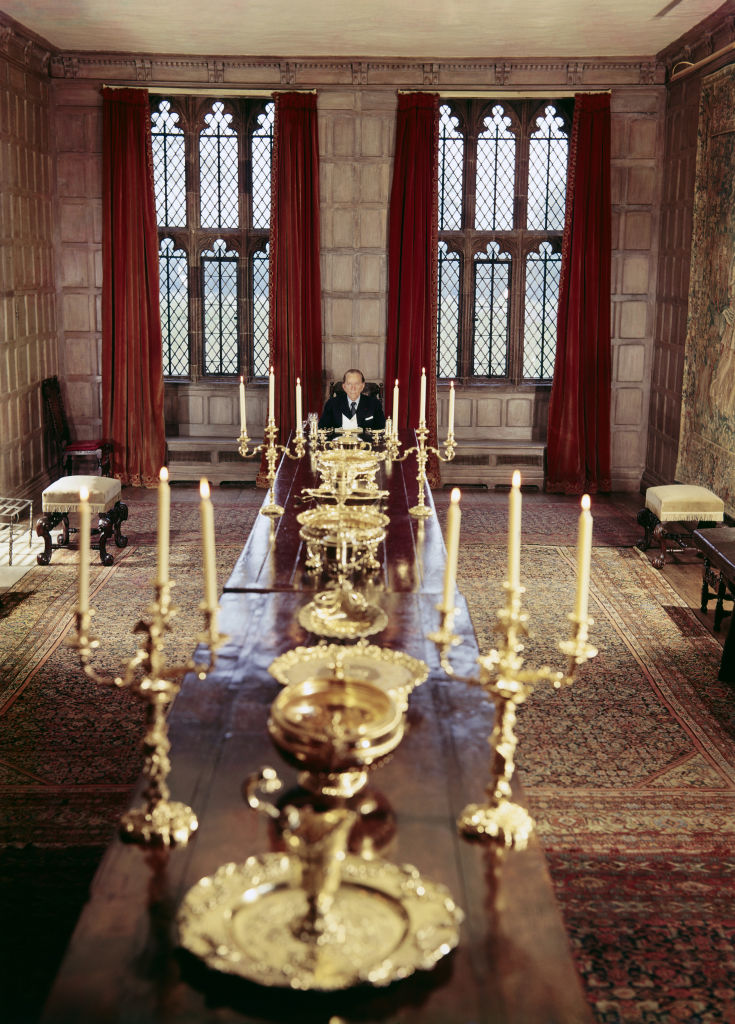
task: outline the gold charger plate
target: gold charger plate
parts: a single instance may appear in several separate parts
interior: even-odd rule
[[[319,636],[324,636],[337,639],[353,639],[381,632],[388,623],[388,614],[376,605],[367,605],[364,609],[352,612],[325,610],[313,600],[299,610],[297,618],[300,625],[307,631]]]
[[[307,990],[334,991],[365,983],[382,987],[422,969],[429,969],[457,945],[463,912],[457,907],[445,886],[423,879],[415,867],[347,854],[342,866],[342,880],[329,916],[335,922],[331,931],[322,935],[318,944],[295,935],[292,925],[302,919],[307,907],[306,895],[299,885],[301,869],[298,859],[285,854],[268,853],[239,864],[227,863],[192,887],[184,898],[177,919],[179,944],[215,970],[236,975],[265,986]]]
[[[403,652],[379,647],[362,640],[348,648],[338,644],[297,647],[277,657],[267,669],[280,684],[285,685],[315,678],[332,678],[336,670],[347,679],[371,682],[389,692],[405,704],[412,689],[426,680],[430,669],[426,663]]]

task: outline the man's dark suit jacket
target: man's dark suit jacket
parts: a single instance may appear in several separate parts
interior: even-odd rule
[[[359,397],[356,411],[358,429],[382,429],[385,425],[385,415],[380,400],[372,396],[368,396],[363,393]],[[333,429],[342,427],[342,416],[350,417],[349,402],[346,392],[342,391],[327,401],[318,424],[320,429]]]

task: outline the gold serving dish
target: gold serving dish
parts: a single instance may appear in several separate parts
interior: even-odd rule
[[[378,546],[384,540],[389,517],[377,510],[336,505],[311,509],[298,513],[297,520],[301,525],[300,535],[306,545],[307,554],[306,563],[307,569],[318,571],[328,567],[335,571],[341,568],[344,572],[379,568],[380,564],[376,556]]]
[[[390,693],[371,682],[339,679],[333,676],[319,679],[310,678],[286,687],[271,704],[268,729],[273,742],[286,761],[303,770],[299,777],[300,785],[323,796],[349,798],[361,790],[367,782],[367,769],[388,755],[397,747],[404,734],[403,709]]]
[[[303,682],[309,679],[329,679],[338,676],[351,681],[368,682],[388,692],[398,704],[405,708],[410,694],[414,687],[424,682],[428,676],[429,669],[426,663],[401,651],[386,649],[363,640],[353,645],[334,644],[295,648],[277,657],[268,668],[269,673],[281,684],[287,686]]]
[[[375,479],[381,460],[378,454],[369,449],[359,448],[336,448],[318,453],[316,457],[317,468],[324,482],[334,487],[341,481],[346,483],[348,491],[359,484],[369,489],[375,489],[377,485]]]
[[[340,639],[355,639],[381,632],[388,623],[388,614],[377,605],[370,603],[364,595],[356,590],[347,579],[340,579],[315,595],[313,599],[299,610],[297,620],[304,629],[319,636]]]
[[[240,863],[223,864],[214,874],[201,879],[185,895],[177,919],[179,944],[214,970],[238,976],[265,986],[317,991],[336,991],[360,984],[383,986],[412,975],[418,969],[430,969],[459,943],[459,926],[464,916],[445,886],[424,879],[415,867],[346,854],[340,868],[340,882],[329,911],[333,926],[316,941],[293,927],[307,912],[307,895],[302,886],[303,868],[298,857],[269,852]]]

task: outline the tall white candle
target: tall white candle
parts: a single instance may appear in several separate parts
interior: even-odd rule
[[[202,543],[205,605],[208,610],[215,610],[217,606],[217,586],[213,507],[210,497],[210,488],[207,479],[201,479],[200,482]]]
[[[577,587],[574,614],[577,619],[587,619],[588,605],[591,565],[591,553],[593,518],[590,511],[591,504],[589,495],[583,495],[581,502],[581,512],[579,518],[578,527],[577,564]]]
[[[302,388],[300,378],[297,377],[296,382],[295,394],[296,410],[296,430],[298,434],[302,434]]]
[[[521,477],[520,472],[515,470],[512,477],[512,484],[509,497],[508,569],[508,582],[511,588],[518,589],[520,585],[520,558],[521,536]]]
[[[426,373],[425,368],[422,367],[420,386],[420,397],[419,420],[419,426],[425,426],[426,418]]]
[[[271,365],[269,375],[268,413],[268,422],[273,424],[274,420],[275,392],[275,384],[274,369]]]
[[[241,434],[247,437],[246,418],[246,405],[244,379],[241,375],[239,385],[239,395],[240,417]]]
[[[397,438],[398,434],[398,413],[399,391],[399,384],[398,379],[396,379],[393,391],[393,401],[391,419],[392,417],[393,433],[393,437]]]
[[[451,498],[447,517],[446,540],[447,555],[446,559],[442,609],[446,612],[452,611],[455,603],[455,589],[458,559],[461,512],[459,504],[461,493],[458,488],[454,488],[451,493]]]
[[[86,612],[89,607],[89,574],[90,538],[90,522],[89,493],[87,487],[80,487],[79,524],[79,581],[78,608],[79,612]]]
[[[449,398],[448,421],[447,433],[448,437],[452,437],[454,433],[455,401],[455,389],[454,380],[450,384]]]
[[[170,521],[170,486],[168,482],[168,469],[162,466],[159,477],[158,500],[158,568],[157,582],[162,585],[168,582],[169,576],[169,543]]]

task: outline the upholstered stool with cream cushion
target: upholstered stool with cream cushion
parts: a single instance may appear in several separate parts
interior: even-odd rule
[[[61,477],[42,492],[42,516],[36,521],[36,534],[45,540],[45,551],[37,556],[38,564],[49,565],[53,548],[69,545],[69,513],[79,511],[81,487],[88,488],[90,514],[98,516],[97,528],[92,530],[93,537],[98,541],[100,560],[104,565],[111,565],[114,557],[106,551],[106,542],[114,533],[115,545],[121,548],[127,546],[127,538],[121,534],[121,524],[128,519],[128,506],[120,501],[121,486],[118,480],[108,477],[76,475]],[[62,526],[61,538],[55,546],[49,532],[61,523]]]
[[[648,550],[652,540],[660,544],[661,553],[652,560],[653,566],[660,568],[664,565],[667,546],[674,544],[679,551],[691,548],[685,541],[691,539],[692,532],[699,525],[713,525],[724,520],[724,501],[703,486],[681,484],[673,484],[649,487],[646,492],[646,507],[639,512],[637,521],[645,529],[645,537],[636,545],[642,550]],[[675,523],[680,529],[671,529]]]

